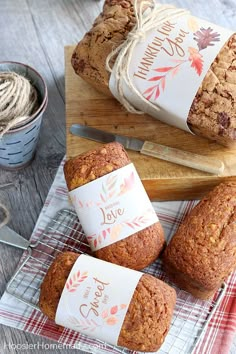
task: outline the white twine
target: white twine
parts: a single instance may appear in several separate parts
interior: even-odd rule
[[[114,74],[117,89],[118,99],[121,103],[130,113],[141,114],[145,113],[137,109],[125,98],[123,90],[123,82],[125,82],[129,89],[133,91],[138,96],[141,101],[155,109],[161,110],[159,106],[146,100],[134,85],[129,74],[129,69],[134,47],[140,42],[144,40],[148,31],[157,28],[166,21],[169,21],[184,15],[189,14],[189,11],[182,9],[178,9],[171,5],[165,5],[157,4],[155,0],[150,0],[138,2],[138,0],[134,0],[134,12],[136,19],[136,24],[133,29],[128,35],[126,40],[119,46],[109,54],[106,60],[106,70]],[[115,63],[112,69],[111,65],[115,58]]]
[[[7,208],[1,203],[0,204],[0,229],[9,222],[10,218],[10,214]],[[3,220],[2,217],[2,213],[3,215]]]
[[[27,119],[36,109],[38,105],[37,91],[31,84],[28,79],[14,72],[0,72],[0,138],[15,125]]]

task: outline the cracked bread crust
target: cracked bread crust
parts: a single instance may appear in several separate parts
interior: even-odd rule
[[[229,147],[236,147],[236,34],[234,34],[224,46],[212,64],[196,94],[190,109],[187,121],[191,130],[196,134],[207,138]],[[98,90],[112,97],[112,95],[109,89],[109,79],[110,75],[106,70],[106,59],[113,49],[117,48],[125,39],[134,26],[136,21],[134,16],[133,7],[133,0],[106,0],[104,4],[103,11],[95,21],[91,29],[78,44],[72,56],[72,65],[76,73]]]
[[[133,269],[139,270],[144,268],[155,261],[165,246],[164,232],[160,223],[158,222],[130,236],[94,252],[97,257],[104,260]],[[64,167],[64,171],[65,177],[69,191],[70,191],[94,180],[131,163],[126,152],[121,144],[115,142],[104,145],[100,148],[85,153],[67,161]]]
[[[163,264],[171,278],[177,285],[193,294],[193,295],[202,299],[207,299],[213,295],[223,282],[236,267],[236,183],[222,183],[207,195],[190,213],[185,219],[170,242],[165,251],[163,257]]]
[[[208,71],[196,95],[189,112],[188,123],[191,130],[198,135],[209,138],[229,147],[236,147],[236,34],[234,34],[223,47]]]
[[[106,0],[104,4],[103,11],[96,19],[91,30],[87,32],[83,39],[78,44],[72,56],[71,62],[76,73],[98,90],[110,96],[112,96],[108,86],[110,73],[106,71],[106,59],[113,49],[117,48],[126,38],[129,32],[131,31],[135,24],[135,20],[133,6],[133,0]]]
[[[169,329],[172,316],[176,300],[176,294],[174,289],[160,280],[148,274],[144,274],[140,279],[132,298],[122,326],[118,340],[118,345],[126,347],[132,350],[143,351],[157,351],[163,342]],[[48,271],[41,286],[39,305],[42,312],[52,320],[55,320],[56,313],[58,304],[67,279],[72,268],[79,255],[72,252],[66,252],[60,254],[54,261]]]

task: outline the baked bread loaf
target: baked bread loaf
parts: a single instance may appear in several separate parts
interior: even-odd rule
[[[161,224],[158,222],[126,238],[96,251],[95,254],[98,258],[133,269],[139,270],[144,268],[153,262],[159,255],[165,244],[164,233]],[[95,150],[93,150],[78,156],[67,161],[64,167],[64,172],[66,181],[69,191],[70,191],[111,172],[127,165],[131,163],[126,152],[121,144],[114,142],[105,145]]]
[[[141,278],[136,288],[124,320],[118,340],[118,345],[126,347],[132,350],[145,351],[155,351],[159,349],[169,329],[170,324],[176,299],[176,295],[175,290],[163,282],[148,274],[144,274]],[[55,320],[56,310],[66,281],[73,266],[80,254],[70,252],[66,252],[60,254],[53,262],[48,271],[41,286],[39,305],[42,312],[52,320]]]
[[[180,287],[188,291],[200,299],[206,299],[212,296],[228,276],[236,267],[236,183],[222,183],[212,191],[193,209],[180,226],[176,233],[171,240],[164,253],[163,258],[163,264],[171,279]]]
[[[189,126],[194,133],[213,140],[221,144],[232,147],[236,146],[236,57],[236,34],[234,34],[224,46],[212,64],[197,93],[191,107],[188,118],[188,122]],[[107,56],[125,40],[135,24],[135,19],[133,9],[134,0],[106,0],[104,6],[103,11],[95,21],[92,28],[77,45],[72,56],[72,65],[76,73],[93,86],[107,95],[111,95],[108,84],[110,74],[105,70]]]

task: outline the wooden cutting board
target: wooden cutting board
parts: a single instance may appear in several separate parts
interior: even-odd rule
[[[174,200],[197,199],[222,181],[236,180],[236,150],[230,150],[215,143],[164,124],[153,118],[147,115],[136,115],[127,113],[115,99],[107,97],[94,89],[75,74],[71,65],[71,56],[74,46],[67,46],[65,49],[65,74],[66,96],[66,121],[67,141],[66,150],[68,159],[98,146],[101,144],[72,135],[69,131],[71,125],[75,123],[83,124],[114,133],[125,135],[155,142],[165,145],[204,155],[222,160],[225,165],[225,170],[222,176],[213,175],[175,164],[166,162],[155,158],[144,156],[136,152],[128,151],[130,158],[135,165],[149,196],[153,200]]]

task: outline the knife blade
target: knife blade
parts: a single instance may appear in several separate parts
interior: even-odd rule
[[[73,124],[70,129],[70,132],[74,135],[99,142],[105,143],[114,142],[118,142],[122,144],[124,148],[136,151],[142,154],[158,158],[167,161],[192,168],[213,174],[222,174],[224,170],[224,163],[217,159],[207,156],[197,154],[170,147],[156,143],[151,142],[131,137],[119,135],[104,131],[91,127],[83,125],[77,124]]]
[[[30,243],[30,242],[18,234],[13,230],[9,228],[9,227],[5,225],[0,230],[0,243],[8,244],[9,245],[25,250],[29,247]]]

